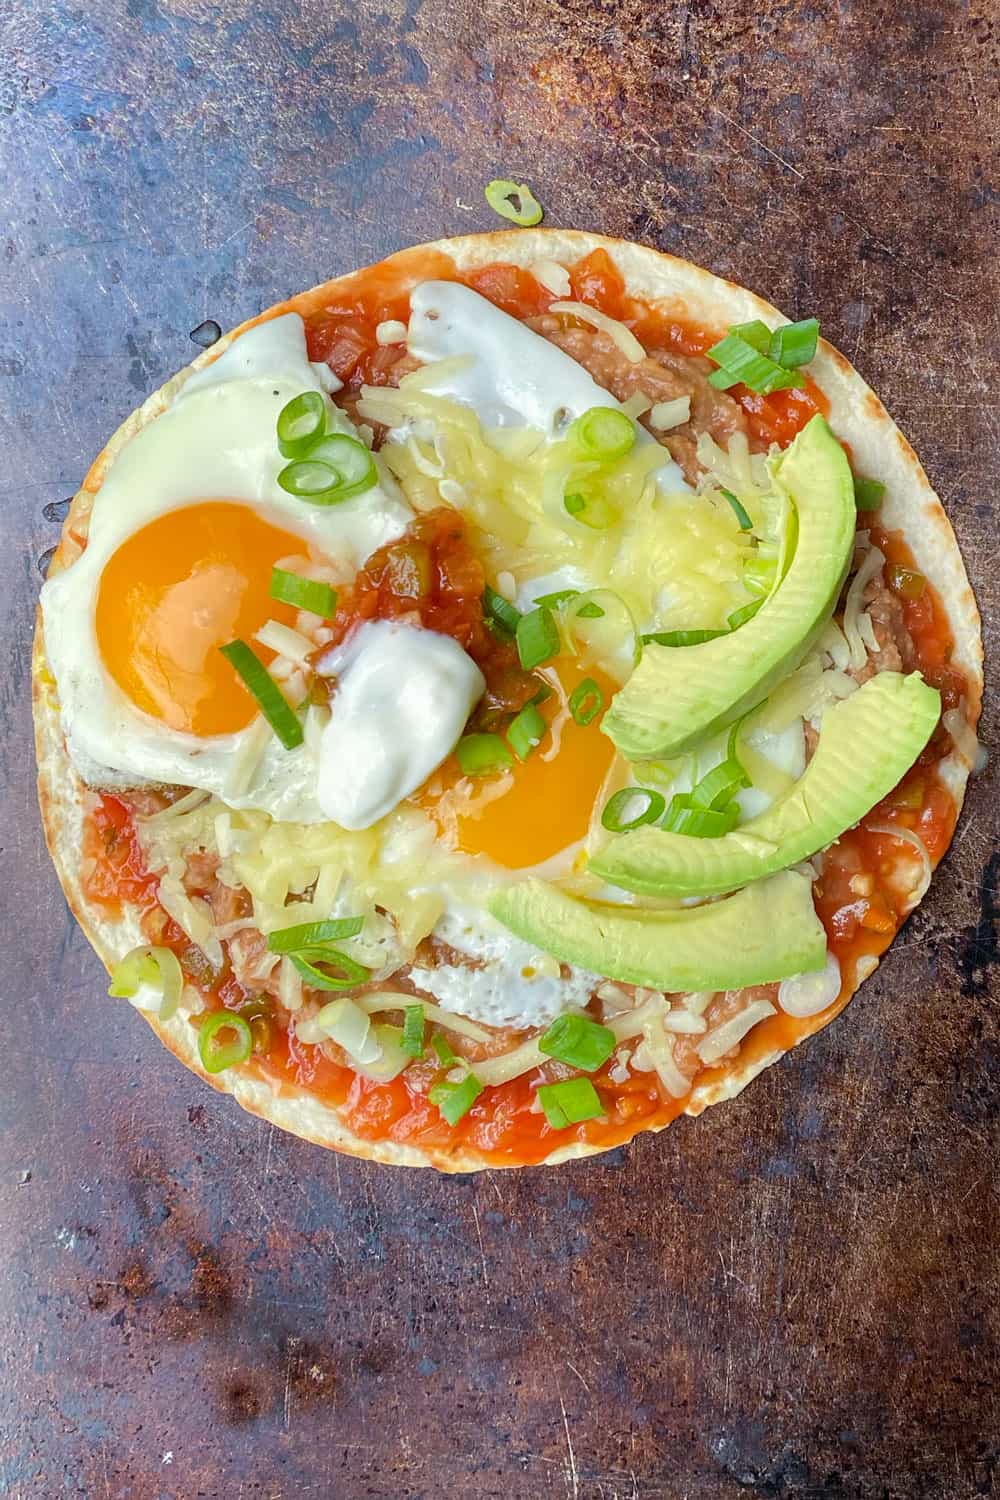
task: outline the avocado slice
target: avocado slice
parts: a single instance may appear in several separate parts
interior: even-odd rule
[[[760,702],[776,684],[799,664],[833,613],[852,555],[857,520],[852,477],[845,452],[822,416],[816,414],[771,466],[772,475],[794,503],[799,537],[787,573],[754,617],[734,632],[697,645],[681,647],[647,644],[634,674],[612,701],[601,727],[628,760],[677,757]]]
[[[737,989],[771,982],[824,967],[827,937],[814,909],[809,879],[795,872],[785,871],[721,901],[674,910],[652,910],[579,900],[536,878],[499,890],[488,904],[494,916],[517,935],[560,959],[611,978],[668,992]]]
[[[715,895],[744,886],[808,858],[855,824],[901,780],[929,739],[940,716],[940,694],[918,675],[884,672],[826,711],[818,746],[801,779],[765,811],[732,832],[717,838],[695,838],[648,826],[616,837],[590,861],[590,869],[603,880],[641,894],[680,897]]]

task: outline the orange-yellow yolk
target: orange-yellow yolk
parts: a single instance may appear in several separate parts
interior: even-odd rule
[[[415,798],[462,852],[485,855],[505,868],[520,869],[539,864],[585,837],[596,801],[610,769],[615,753],[612,743],[599,730],[600,714],[586,726],[577,725],[561,699],[553,697],[540,707],[550,731],[527,759],[500,775],[473,778],[463,777],[453,756]],[[555,664],[565,696],[587,675],[599,683],[606,707],[617,686],[593,668],[586,671],[563,658]],[[558,749],[549,757],[557,741]]]
[[[270,618],[293,625],[296,611],[270,598],[271,569],[277,561],[308,552],[302,538],[271,525],[246,506],[229,501],[206,501],[162,515],[126,539],[108,561],[101,576],[96,609],[96,631],[102,661],[120,688],[136,706],[173,729],[202,737],[237,732],[251,723],[259,709],[219,648],[238,637],[252,644],[255,632]],[[273,654],[255,645],[265,663]]]

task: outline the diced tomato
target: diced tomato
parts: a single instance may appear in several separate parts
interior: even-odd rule
[[[772,443],[785,448],[816,413],[829,414],[829,402],[813,381],[807,377],[802,388],[779,390],[767,395],[754,392],[743,386],[734,387],[730,392],[747,413],[752,444],[765,449]]]
[[[547,289],[529,272],[517,266],[506,264],[494,264],[465,273],[462,278],[467,285],[507,313],[522,319],[544,313],[553,299],[553,294]]]
[[[118,910],[125,904],[136,906],[143,910],[155,904],[159,880],[148,872],[130,809],[126,801],[109,793],[99,794],[85,823],[83,845],[83,889],[87,899]]]
[[[570,268],[572,299],[592,305],[610,317],[621,319],[624,312],[625,288],[623,278],[606,250],[598,247]]]

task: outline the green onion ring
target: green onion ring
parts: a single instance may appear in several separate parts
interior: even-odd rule
[[[521,227],[531,227],[541,222],[544,210],[526,184],[518,184],[510,180],[494,179],[485,187],[485,197],[488,204],[497,214]],[[519,207],[514,207],[513,198],[519,199]]]
[[[199,1026],[198,1037],[199,1056],[207,1073],[216,1074],[250,1059],[253,1048],[253,1036],[249,1022],[234,1011],[222,1009],[208,1014]],[[222,1039],[225,1032],[234,1032],[234,1036],[229,1042]]]
[[[619,833],[631,831],[646,824],[654,823],[663,813],[666,805],[664,797],[658,792],[648,787],[632,786],[618,790],[606,803],[601,816],[602,826],[610,832]],[[623,818],[624,811],[636,798],[645,799],[647,804],[639,814],[629,819]]]

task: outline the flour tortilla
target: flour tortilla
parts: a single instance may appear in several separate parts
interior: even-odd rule
[[[969,679],[968,722],[976,727],[982,690],[982,642],[978,611],[951,525],[915,454],[873,392],[839,352],[823,340],[810,371],[830,402],[830,422],[838,436],[849,444],[857,471],[878,477],[887,487],[880,518],[887,527],[902,530],[920,569],[936,587],[948,614],[955,640],[954,659]],[[580,231],[532,229],[497,232],[438,241],[394,256],[387,263],[408,283],[423,251],[442,251],[463,271],[499,261],[527,267],[540,258],[569,264],[597,248],[605,248],[623,275],[629,294],[661,305],[665,312],[714,328],[758,318],[771,325],[784,320],[773,307],[745,289],[685,261],[639,245]],[[57,692],[46,662],[40,615],[35,636],[32,671],[40,803],[47,842],[69,904],[90,942],[108,969],[142,939],[136,910],[125,910],[119,922],[85,899],[81,886],[80,856],[85,792],[69,760],[60,724]],[[277,1095],[267,1083],[233,1073],[206,1075],[198,1056],[196,1030],[180,1014],[167,1024],[141,1011],[165,1045],[193,1071],[251,1112],[307,1140],[354,1156],[402,1166],[434,1166],[443,1171],[462,1172],[499,1165],[467,1147],[452,1150],[364,1140],[350,1131],[337,1112],[303,1092],[289,1090]],[[50,571],[66,568],[84,548],[92,505],[109,465],[131,436],[167,409],[192,373],[215,360],[244,329],[290,310],[307,317],[346,291],[352,278],[345,275],[281,303],[232,331],[167,383],[128,418],[94,462],[72,504]],[[783,1055],[779,1050],[764,1057],[737,1061],[694,1089],[685,1107],[690,1116],[739,1093],[754,1076]],[[955,748],[940,768],[959,809],[971,767]],[[603,1148],[573,1143],[553,1150],[543,1164],[555,1164],[599,1152]],[[834,1019],[830,1013],[799,1021],[796,1044]],[[848,1002],[845,994],[833,1015]]]

